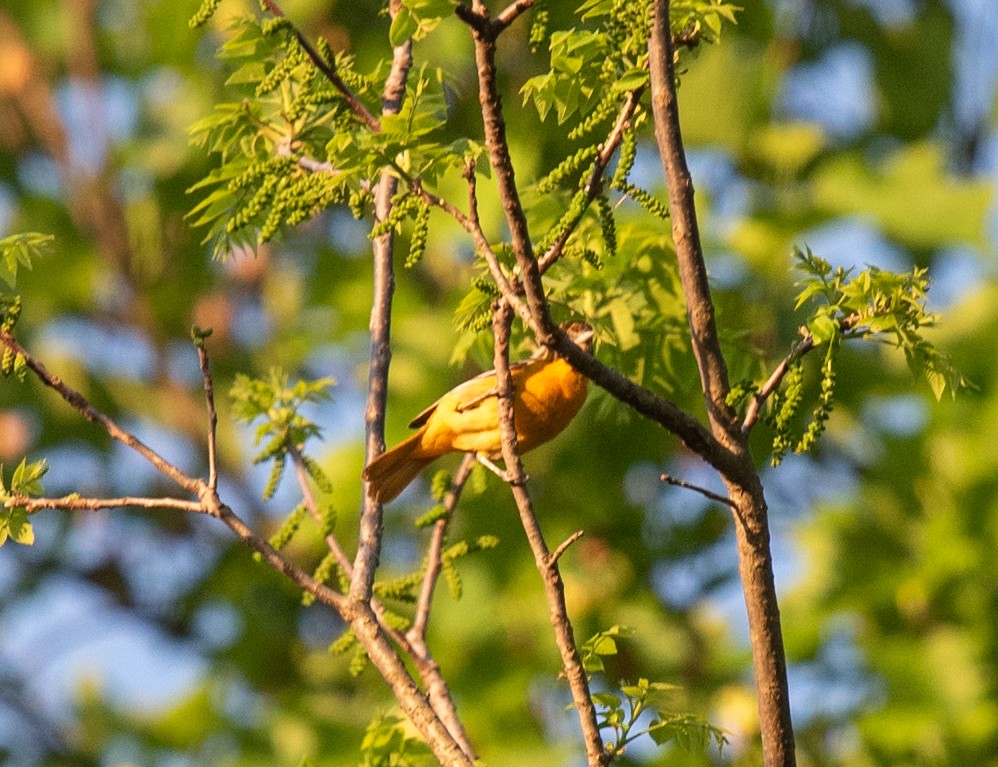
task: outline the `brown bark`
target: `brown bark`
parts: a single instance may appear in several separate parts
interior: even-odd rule
[[[759,477],[737,418],[725,401],[729,390],[726,366],[720,346],[695,211],[693,185],[686,163],[678,114],[668,0],[655,0],[649,48],[652,102],[656,137],[668,185],[674,241],[693,345],[713,435],[729,455],[722,465],[705,456],[722,474],[732,502],[738,547],[738,563],[749,622],[764,758],[767,767],[791,767],[796,764],[785,657],[770,546],[767,506]]]

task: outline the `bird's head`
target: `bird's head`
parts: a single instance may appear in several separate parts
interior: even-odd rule
[[[573,321],[562,326],[570,340],[582,349],[588,353],[592,353],[592,341],[594,334],[594,330],[592,326],[587,323],[578,321]]]

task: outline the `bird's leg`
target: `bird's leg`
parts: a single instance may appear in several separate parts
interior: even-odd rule
[[[483,453],[475,453],[474,458],[486,468],[492,472],[504,482],[508,484],[512,482],[512,478],[508,471],[500,468]],[[524,480],[529,479],[525,475]]]

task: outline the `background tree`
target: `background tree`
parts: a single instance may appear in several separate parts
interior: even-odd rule
[[[368,264],[354,255],[371,247],[343,215],[318,220],[278,248],[211,270],[181,218],[192,202],[178,194],[211,167],[200,153],[183,154],[179,132],[226,98],[192,86],[218,78],[172,10],[65,7],[65,34],[53,39],[44,20],[58,6],[13,7],[5,23],[4,139],[10,172],[10,228],[60,232],[57,283],[53,256],[18,277],[29,307],[17,333],[62,376],[181,465],[197,474],[205,423],[195,356],[184,339],[191,321],[216,330],[209,341],[217,381],[272,365],[339,378],[333,403],[314,412],[333,448],[321,467],[332,480],[343,540],[351,540],[360,463],[345,413],[357,412],[352,370],[366,358]],[[809,242],[819,254],[901,268],[913,263],[974,271],[976,259],[949,246],[954,240],[985,247],[981,226],[988,190],[945,171],[942,139],[952,139],[956,168],[984,161],[985,116],[953,98],[945,63],[955,21],[961,52],[969,49],[959,6],[926,5],[905,15],[875,17],[851,4],[815,3],[799,13],[746,12],[721,46],[705,49],[683,77],[684,135],[714,149],[693,156],[694,175],[702,167],[708,257],[721,316],[740,318],[724,341],[735,353],[734,378],[762,378],[790,348],[802,318],[790,316],[789,244]],[[343,660],[326,658],[324,648],[337,629],[317,606],[295,610],[295,594],[196,518],[135,514],[36,518],[36,546],[13,554],[6,673],[17,722],[10,750],[19,757],[151,761],[182,753],[190,760],[352,758],[379,686],[349,681]],[[954,754],[986,764],[995,738],[987,582],[987,502],[987,450],[974,449],[959,408],[986,408],[988,368],[973,363],[986,299],[958,293],[946,325],[962,368],[980,388],[970,399],[930,410],[911,390],[906,369],[869,384],[871,370],[893,370],[898,356],[843,353],[836,390],[839,402],[818,462],[793,461],[772,478],[786,520],[802,487],[821,486],[819,512],[799,525],[818,550],[800,587],[788,644],[800,686],[799,741],[808,758],[863,763],[943,762]],[[637,629],[610,664],[609,679],[649,676],[682,684],[673,709],[705,712],[736,736],[723,758],[752,761],[752,724],[742,725],[745,652],[713,615],[734,569],[725,510],[661,487],[648,458],[666,461],[674,445],[643,421],[628,421],[613,401],[597,397],[565,439],[527,459],[539,508],[569,508],[543,525],[556,542],[582,527],[588,534],[562,560],[580,636],[623,622]],[[485,760],[550,763],[552,750],[574,739],[552,668],[543,606],[513,519],[486,512],[504,495],[494,482],[455,519],[461,538],[499,537],[500,547],[459,563],[464,600],[436,599],[430,634],[463,640],[433,644]],[[153,625],[186,640],[183,654],[217,661],[190,671],[198,686],[170,711],[135,715],[121,690],[78,687],[77,728],[66,733],[67,710],[37,696],[81,651],[47,646],[41,637],[88,640],[94,628],[69,611],[76,633],[57,625],[62,584],[69,584],[71,602],[95,605],[113,620],[133,611],[133,638]],[[602,272],[571,274],[575,305],[604,310],[600,356],[692,409],[699,395],[696,369],[684,343],[674,274],[654,261],[604,258]],[[426,258],[398,284],[390,432],[446,387],[452,309],[469,287],[464,236],[433,212]],[[5,385],[6,410],[8,463],[26,452],[52,460],[45,491],[155,495],[159,481],[118,452],[103,458],[103,437],[39,390]],[[448,18],[427,43],[452,74],[450,118],[456,133],[474,133],[475,79],[466,27]],[[292,12],[300,27],[357,53],[357,72],[369,72],[388,30],[363,17],[298,5]],[[877,89],[884,108],[856,109],[858,123],[835,123],[841,108],[814,109],[798,95],[832,66]],[[552,117],[541,124],[527,112],[507,125],[522,173],[539,176],[570,151]],[[226,402],[219,396],[222,488],[234,494],[245,477],[244,509],[266,479],[247,472]],[[410,517],[389,506],[384,566],[402,573],[419,564]],[[620,228],[619,254],[643,250],[666,237],[643,222],[644,238]],[[273,521],[296,502],[294,483],[285,483],[255,521]],[[502,36],[503,61],[526,60],[522,32]],[[703,483],[695,463],[682,453],[668,463],[671,474]],[[650,144],[639,144],[637,171],[658,179]],[[320,542],[297,537],[290,553],[319,561]],[[499,212],[482,184],[482,222],[498,231]],[[530,71],[510,78],[511,90],[548,66],[543,46]],[[464,349],[486,366],[492,355],[469,337]],[[569,10],[552,8],[551,29],[570,25]],[[655,752],[654,759],[689,761],[685,753]],[[500,623],[475,620],[474,611],[505,616]],[[918,92],[898,73],[920,72]],[[510,668],[496,668],[497,648],[511,659]],[[533,713],[523,708],[523,688],[532,689]],[[627,201],[616,211],[626,218],[638,211]],[[759,457],[772,435],[760,434]]]

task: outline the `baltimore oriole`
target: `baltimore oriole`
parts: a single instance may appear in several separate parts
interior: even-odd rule
[[[411,421],[410,427],[419,429],[415,434],[378,457],[365,468],[362,475],[369,484],[369,493],[378,502],[387,503],[396,498],[422,470],[437,458],[450,452],[470,452],[487,459],[500,457],[501,450],[495,370],[481,374],[453,388]],[[587,378],[545,346],[541,347],[528,359],[511,365],[510,370],[514,388],[514,420],[520,453],[525,452],[552,439],[563,430],[580,410],[587,396]],[[586,351],[590,351],[593,329],[587,323],[573,322],[565,328],[569,337]]]

